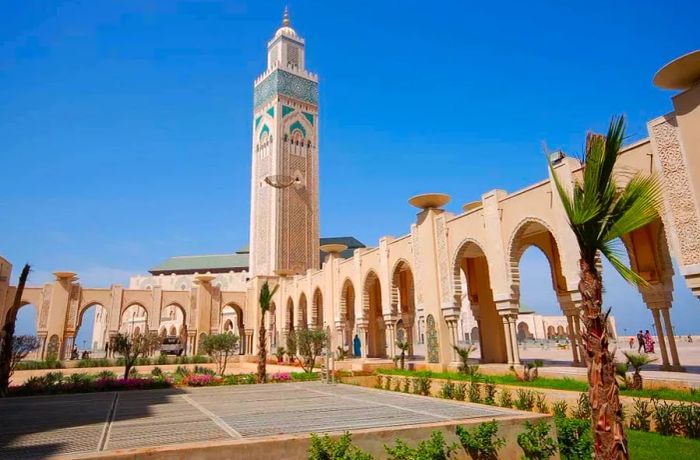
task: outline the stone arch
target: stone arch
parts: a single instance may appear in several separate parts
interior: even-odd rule
[[[529,326],[526,322],[522,321],[520,321],[517,325],[517,336],[518,340],[522,341],[530,339],[534,336],[532,334],[530,331]]]
[[[479,329],[478,327],[474,327],[471,329],[470,336],[470,342],[473,343],[478,342],[480,341],[479,334]]]
[[[207,337],[207,335],[205,332],[201,332],[197,343],[197,349],[196,353],[200,355],[203,351],[203,344]]]
[[[307,299],[306,294],[302,292],[300,296],[298,306],[297,325],[299,329],[308,329],[308,322],[307,313],[308,315],[307,306]]]
[[[515,227],[509,239],[508,247],[509,277],[511,292],[515,299],[520,299],[520,270],[519,265],[521,257],[529,247],[534,246],[542,252],[549,262],[552,286],[557,295],[564,295],[567,291],[567,284],[562,268],[559,244],[552,226],[542,219],[535,217],[527,217],[520,221]]]
[[[119,332],[130,335],[135,334],[138,327],[139,333],[148,332],[148,312],[146,308],[139,303],[132,303],[122,310],[120,317],[119,326]]]
[[[567,334],[565,329],[563,326],[559,325],[558,327],[557,325],[556,334],[557,338],[562,338],[566,336]]]
[[[453,285],[454,303],[459,306],[460,310],[468,305],[476,321],[481,360],[484,363],[503,363],[508,362],[508,353],[505,333],[502,320],[497,309],[491,285],[491,269],[488,258],[481,243],[473,238],[466,238],[460,243],[453,259]],[[471,340],[475,341],[473,330]]]
[[[224,324],[226,320],[230,320],[235,325],[233,326],[238,328],[238,334],[240,338],[245,328],[242,308],[237,304],[233,302],[229,302],[221,308],[221,313],[220,324]]]
[[[311,318],[311,322],[315,328],[320,329],[323,327],[323,295],[320,287],[316,287],[314,291],[312,305]]]
[[[39,328],[39,317],[40,311],[37,306],[30,302],[22,301],[18,308],[7,312],[6,321],[15,320],[15,336],[24,335],[39,336],[38,332]],[[43,350],[41,349],[32,352],[25,358],[29,360],[39,359]]]
[[[353,338],[353,333],[356,321],[355,308],[355,291],[354,286],[350,278],[346,278],[342,285],[341,292],[340,319],[344,334],[343,333],[344,346],[351,346]]]
[[[547,339],[553,339],[556,335],[556,331],[554,326],[553,325],[549,325],[547,328]]]
[[[396,262],[392,271],[391,296],[391,314],[398,318],[397,325],[397,338],[399,334],[399,321],[402,331],[402,335],[409,345],[408,352],[409,356],[413,356],[414,336],[414,327],[416,318],[415,303],[415,287],[413,275],[410,264],[402,258]]]
[[[369,271],[365,279],[363,287],[363,318],[367,325],[367,341],[368,357],[386,357],[386,333],[382,310],[381,287],[379,278],[374,271]]]
[[[188,338],[186,333],[182,334],[183,327],[185,327],[187,319],[187,313],[185,308],[177,302],[170,302],[160,310],[159,326],[165,327],[168,336],[179,336],[182,346],[187,350],[187,340]]]
[[[104,348],[108,341],[109,313],[107,309],[99,302],[94,302],[90,301],[83,304],[79,309],[77,315],[77,319],[75,329],[75,341],[77,345],[80,339],[81,329],[84,325],[85,317],[90,309],[94,307],[92,330],[92,336],[90,339],[90,345],[89,349],[93,352],[102,351],[106,351]],[[84,338],[82,340],[88,340]]]

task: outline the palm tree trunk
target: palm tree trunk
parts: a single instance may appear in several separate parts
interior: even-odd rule
[[[257,379],[259,383],[265,383],[266,379],[266,360],[267,356],[266,343],[266,331],[264,322],[265,320],[265,313],[263,312],[261,316],[261,319],[259,331],[259,341],[258,364],[258,368],[257,366],[258,374]]]
[[[3,326],[0,339],[1,343],[0,350],[0,397],[6,397],[12,370],[12,358],[16,316],[21,304],[21,300],[30,269],[30,264],[25,264],[19,278],[14,300],[11,308],[7,315],[5,324]]]
[[[619,393],[619,387],[615,375],[614,355],[609,351],[606,323],[607,315],[602,312],[602,279],[594,264],[582,259],[580,260],[581,278],[578,286],[582,299],[582,309],[584,328],[583,339],[588,369],[589,395],[591,408],[595,458],[599,460],[628,459],[627,439],[625,435]]]

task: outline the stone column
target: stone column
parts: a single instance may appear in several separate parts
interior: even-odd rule
[[[361,345],[361,357],[365,359],[368,355],[368,335],[369,337],[368,328],[368,323],[364,320],[359,320],[357,326],[360,335]]]
[[[397,320],[394,316],[389,314],[384,314],[384,321],[386,329],[386,337],[388,348],[388,358],[393,359],[396,355],[396,332],[395,328]]]
[[[338,340],[337,342],[339,346],[345,350],[346,349],[345,336],[345,326],[343,322],[341,321],[336,321],[334,322],[336,333],[337,331],[338,336]]]
[[[571,345],[571,351],[573,355],[574,359],[574,366],[578,366],[582,363],[579,361],[578,350],[578,339],[576,336],[576,330],[574,324],[574,318],[576,315],[570,311],[565,312],[567,325],[568,326],[567,330],[569,331],[569,342]]]
[[[190,355],[195,355],[197,351],[196,348],[196,336],[197,338],[196,331],[194,332],[188,332],[187,349],[187,353]]]
[[[666,308],[661,310],[669,343],[671,354],[673,364],[672,369],[678,371],[685,371],[685,369],[681,366],[678,355],[672,324],[670,318],[670,308]]]
[[[513,356],[513,360],[512,364],[520,364],[521,361],[519,356],[519,352],[517,340],[516,325],[517,313],[512,313],[508,316],[509,322],[509,326],[511,338],[511,343],[513,348],[512,352]]]
[[[662,357],[662,370],[669,370],[670,368],[666,346],[665,341],[663,328],[660,317],[659,310],[658,308],[651,309],[657,334],[658,344],[660,348]]]
[[[253,340],[254,330],[252,329],[245,329],[246,345],[244,353],[247,355],[252,355],[253,353]]]
[[[511,337],[508,317],[507,313],[503,312],[499,312],[502,321],[504,333],[505,341],[507,356],[508,363],[513,363],[514,359],[512,349]]]
[[[71,353],[74,343],[75,337],[73,336],[66,336],[64,341],[63,342],[63,355],[62,359],[70,359],[71,355]]]
[[[456,351],[454,347],[458,346],[457,333],[457,326],[458,318],[451,316],[445,318],[448,327],[450,338],[449,336],[450,341],[451,353],[451,361],[458,361],[458,357]]]

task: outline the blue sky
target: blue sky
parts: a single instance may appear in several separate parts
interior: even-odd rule
[[[125,283],[131,273],[141,273],[171,255],[228,252],[246,244],[248,236],[250,144],[252,117],[252,80],[265,69],[265,45],[279,25],[283,1],[22,1],[0,0],[0,149],[2,172],[0,253],[18,266],[27,260],[33,264],[32,283],[44,283],[57,268],[77,271],[86,285]],[[323,235],[353,235],[371,246],[384,234],[404,235],[416,214],[405,200],[414,194],[433,190],[453,195],[450,211],[494,188],[516,190],[547,176],[541,144],[578,154],[587,129],[603,130],[612,114],[626,113],[632,140],[646,136],[646,121],[671,110],[670,93],[653,88],[651,77],[667,61],[697,47],[698,2],[584,2],[440,2],[288,2],[293,26],[307,41],[307,67],[320,75],[321,226]],[[524,257],[523,302],[542,312],[556,312],[555,298],[542,285],[549,286],[546,262],[531,250]],[[614,307],[621,329],[649,328],[651,316],[632,289],[611,276],[607,299]],[[682,330],[700,330],[699,304],[678,281],[673,315]]]

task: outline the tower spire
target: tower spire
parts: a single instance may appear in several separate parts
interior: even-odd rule
[[[289,7],[285,6],[283,17],[282,25],[285,27],[289,27],[290,22],[289,17],[288,8]]]

